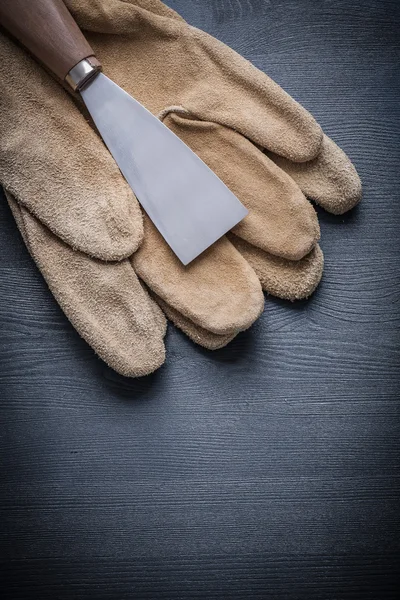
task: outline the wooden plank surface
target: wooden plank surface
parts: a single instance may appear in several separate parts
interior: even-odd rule
[[[400,556],[399,478],[400,402],[400,203],[399,180],[400,149],[399,4],[396,0],[320,0],[171,0],[169,4],[190,21],[229,44],[264,70],[313,113],[330,136],[352,157],[364,182],[364,202],[348,216],[332,217],[319,210],[326,267],[322,284],[310,301],[293,304],[269,298],[261,321],[225,349],[212,353],[198,348],[170,326],[167,338],[168,363],[154,375],[137,381],[122,378],[97,359],[61,313],[24,248],[3,197],[0,201],[0,338],[1,481],[0,502],[2,597],[13,599],[262,599],[306,600],[389,599],[397,597]]]

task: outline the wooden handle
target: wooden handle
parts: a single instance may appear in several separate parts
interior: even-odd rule
[[[0,24],[26,47],[31,53],[51,70],[55,75],[64,80],[68,73],[77,63],[86,58],[93,57],[94,53],[62,0],[0,0]]]

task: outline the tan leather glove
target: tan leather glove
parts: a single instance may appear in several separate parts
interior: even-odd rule
[[[110,366],[124,375],[137,376],[150,373],[163,364],[165,357],[164,338],[167,322],[160,309],[143,288],[128,259],[142,241],[143,231],[141,211],[131,190],[122,177],[113,159],[66,92],[23,51],[0,33],[0,181],[5,189],[8,200],[26,244],[60,306],[79,333]]]
[[[232,50],[207,34],[190,26],[173,11],[157,0],[96,0],[67,0],[68,5],[101,60],[107,74],[160,118],[212,168],[250,210],[250,215],[234,229],[230,240],[256,271],[265,291],[289,299],[306,298],[316,287],[322,274],[323,256],[317,245],[319,230],[316,213],[306,199],[304,193],[332,213],[339,214],[353,207],[361,198],[361,184],[355,169],[342,151],[324,135],[313,117],[269,78]],[[188,269],[183,268],[146,217],[144,242],[132,258],[136,271],[154,293],[171,319],[191,336],[199,341],[191,325],[199,326],[215,334],[235,335],[232,326],[214,306],[224,306],[224,287],[219,275],[212,281],[213,265],[223,260],[218,246]],[[224,274],[226,280],[235,275],[227,269]],[[211,289],[215,302],[208,304]]]

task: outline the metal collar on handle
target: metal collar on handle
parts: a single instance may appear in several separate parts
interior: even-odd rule
[[[74,91],[80,91],[97,73],[101,71],[101,65],[94,57],[90,57],[82,60],[73,67],[69,72],[65,79]]]

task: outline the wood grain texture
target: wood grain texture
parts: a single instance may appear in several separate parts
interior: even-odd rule
[[[3,599],[177,599],[390,600],[398,597],[400,556],[399,477],[400,423],[400,200],[399,196],[400,120],[399,34],[400,6],[396,0],[321,0],[170,0],[170,5],[191,21],[229,44],[270,75],[315,115],[326,131],[353,159],[364,182],[364,202],[349,215],[334,218],[319,210],[326,264],[322,285],[309,301],[292,304],[269,298],[261,321],[223,350],[212,353],[199,349],[173,328],[168,329],[168,363],[155,375],[135,381],[120,377],[98,360],[65,320],[24,248],[3,197],[0,201],[0,306],[1,514]]]
[[[59,79],[64,80],[69,72],[78,62],[94,55],[93,51],[66,7],[63,0],[2,0],[0,4],[0,24],[26,47],[34,56],[51,70]]]

